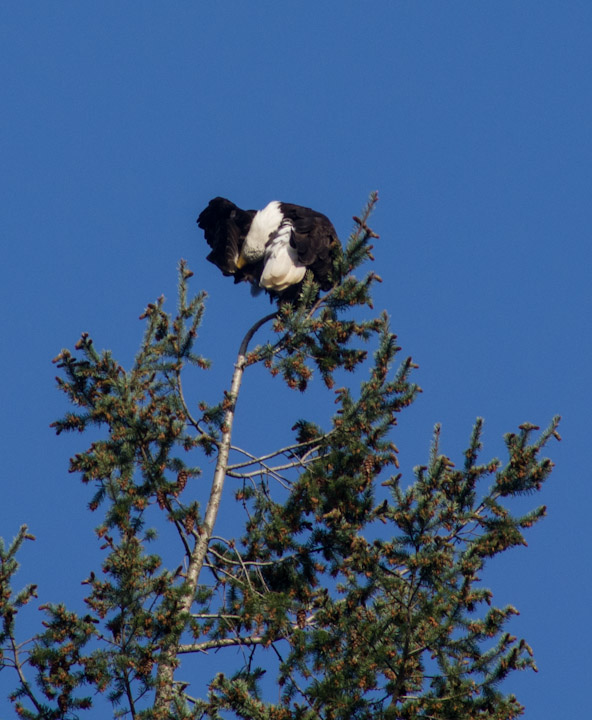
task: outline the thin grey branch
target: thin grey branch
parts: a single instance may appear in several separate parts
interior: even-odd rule
[[[253,336],[261,326],[275,317],[275,313],[263,317],[251,327],[242,340],[232,378],[230,391],[227,397],[227,405],[220,442],[218,446],[218,455],[208,501],[201,529],[190,557],[186,577],[186,585],[188,592],[180,603],[179,613],[189,613],[198,584],[201,571],[205,562],[210,540],[215,524],[221,500],[228,462],[236,404],[238,397],[244,371],[247,366],[247,348]],[[162,649],[156,677],[156,693],[154,707],[156,714],[166,714],[172,701],[173,691],[175,660],[179,647],[179,637]]]
[[[321,447],[321,441],[324,441],[334,431],[330,431],[322,436],[306,441],[293,444],[277,450],[266,455],[256,456],[240,448],[234,447],[232,449],[245,455],[250,458],[248,461],[228,465],[228,470],[236,470],[254,464],[259,464],[265,461],[283,454],[293,453],[296,450],[315,444],[317,446],[310,449],[306,454],[313,452]]]
[[[219,649],[224,647],[260,645],[267,641],[261,636],[253,636],[251,637],[240,637],[226,638],[208,641],[196,644],[183,644],[178,646],[178,652],[183,653],[206,652],[212,649]]]

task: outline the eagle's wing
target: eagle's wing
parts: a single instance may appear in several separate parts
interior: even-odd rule
[[[237,271],[236,263],[244,238],[255,212],[250,210],[245,211],[240,209],[233,203],[223,198],[214,198],[201,213],[197,220],[198,226],[203,229],[205,238],[212,250],[207,257],[208,260],[218,266],[224,275],[234,275]]]
[[[236,224],[231,221],[225,220],[216,223],[216,226],[210,234],[212,238],[211,243],[206,234],[207,243],[212,247],[212,251],[208,254],[207,259],[219,267],[222,271],[224,275],[233,275],[236,269],[236,259],[240,250],[241,240],[240,231]]]
[[[290,243],[297,253],[298,261],[303,265],[311,269],[322,290],[328,290],[332,285],[333,254],[339,243],[338,237],[334,227],[329,219],[324,215],[309,208],[287,204],[282,204],[282,210],[285,216],[291,223],[293,228]]]

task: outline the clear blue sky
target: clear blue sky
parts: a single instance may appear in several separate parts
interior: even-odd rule
[[[381,200],[372,222],[378,234],[375,269],[384,279],[375,296],[376,309],[387,309],[404,351],[421,365],[416,378],[425,390],[395,433],[404,473],[426,460],[433,424],[443,423],[443,451],[460,460],[476,415],[486,418],[484,457],[503,456],[502,435],[526,420],[544,425],[561,413],[563,442],[549,447],[557,469],[540,497],[528,498],[523,505],[548,504],[548,518],[528,534],[529,547],[517,549],[494,565],[488,578],[498,604],[513,603],[522,612],[510,628],[532,644],[541,672],[515,675],[508,686],[527,707],[527,720],[584,717],[589,704],[592,575],[590,571],[590,422],[592,162],[592,4],[587,0],[409,1],[239,2],[57,2],[4,3],[0,11],[1,111],[0,115],[2,392],[0,535],[10,539],[24,521],[38,538],[22,555],[21,582],[38,581],[42,601],[82,596],[80,582],[99,558],[92,529],[99,521],[84,508],[93,492],[67,473],[68,457],[87,446],[82,436],[56,438],[48,426],[66,407],[55,387],[51,358],[85,331],[128,366],[143,333],[138,317],[147,303],[164,292],[174,309],[177,261],[184,256],[196,273],[193,287],[210,292],[200,351],[215,361],[206,389],[196,385],[193,401],[214,396],[227,384],[239,339],[250,323],[270,310],[265,297],[251,299],[247,287],[234,286],[205,261],[206,247],[194,219],[212,196],[224,195],[244,207],[261,207],[273,198],[308,205],[329,215],[344,239],[370,191],[378,188]],[[262,382],[273,400],[280,386],[257,376],[246,382],[243,408],[254,402]],[[239,444],[261,441],[246,418],[238,423]],[[10,717],[3,700],[13,682],[0,676],[0,715]],[[34,626],[42,616],[33,610],[24,618]]]

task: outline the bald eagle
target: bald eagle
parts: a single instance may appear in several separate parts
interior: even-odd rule
[[[196,223],[204,232],[205,238],[212,249],[207,258],[227,276],[233,276],[235,282],[250,281],[256,289],[263,288],[273,296],[291,300],[297,296],[307,269],[311,270],[314,278],[322,290],[329,290],[333,284],[333,259],[341,247],[334,227],[326,216],[309,208],[277,201],[270,202],[263,210],[243,210],[227,199],[216,196],[199,215]]]

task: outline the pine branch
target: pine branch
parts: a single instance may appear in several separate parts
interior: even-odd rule
[[[11,586],[12,577],[17,573],[19,566],[16,556],[25,540],[35,540],[34,536],[30,534],[27,525],[22,525],[13,541],[6,550],[3,541],[0,537],[0,617],[2,624],[0,630],[0,671],[4,668],[11,668],[16,672],[19,683],[18,690],[11,695],[13,701],[27,696],[40,716],[43,711],[43,704],[37,699],[32,687],[26,678],[24,670],[29,658],[22,660],[21,655],[23,648],[30,644],[32,640],[18,643],[16,639],[16,618],[20,609],[29,603],[32,599],[37,597],[37,586],[32,584],[28,585],[15,596]],[[23,707],[18,701],[17,707]]]

